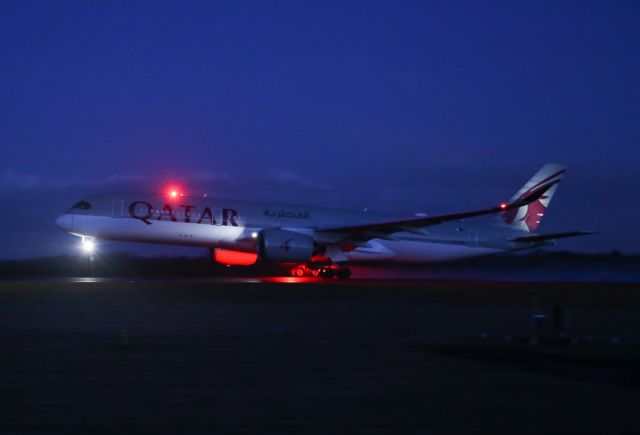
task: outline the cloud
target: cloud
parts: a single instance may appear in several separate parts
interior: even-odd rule
[[[0,177],[0,186],[7,189],[28,190],[39,186],[41,183],[40,177],[33,174],[29,174],[21,173],[7,167],[2,173]]]
[[[14,170],[16,169],[8,168],[2,172],[0,179],[0,189],[4,191],[12,191],[17,190],[21,191],[36,190],[61,190],[81,186],[99,186],[103,185],[116,184],[129,180],[133,181],[129,175],[114,174],[103,178],[76,176],[63,176],[61,177],[40,175]]]
[[[225,173],[219,172],[214,173],[214,172],[203,170],[201,171],[197,171],[190,175],[190,176],[186,178],[190,181],[202,182],[217,181],[232,182],[232,177]]]
[[[146,178],[145,176],[138,174],[115,174],[108,176],[105,180],[107,184],[129,183],[130,182],[140,182],[145,180]]]
[[[5,168],[0,175],[0,191],[63,190],[78,187],[84,187],[105,188],[109,187],[136,184],[141,185],[154,182],[158,180],[158,176],[151,176],[144,174],[125,174],[117,173],[100,177],[70,176],[52,176],[40,175],[18,171],[12,168]],[[197,171],[182,179],[186,182],[201,182],[222,181],[230,183],[232,179],[227,173],[215,173],[208,171]]]
[[[325,178],[315,178],[304,176],[287,169],[286,169],[272,167],[268,168],[267,176],[268,180],[278,185],[284,185],[296,187],[300,187],[311,190],[316,190],[327,191],[332,190],[336,187]]]

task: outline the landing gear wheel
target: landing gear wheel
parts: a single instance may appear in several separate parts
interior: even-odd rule
[[[350,278],[351,274],[351,270],[347,267],[343,267],[343,268],[338,269],[337,273],[337,277],[340,279],[346,279]]]
[[[311,273],[313,277],[318,277],[320,273],[320,270],[318,269],[313,269]]]
[[[334,277],[335,276],[335,272],[333,269],[329,268],[323,268],[320,272],[320,276],[323,278],[330,279]]]
[[[292,276],[297,277],[303,277],[305,274],[305,272],[303,268],[301,267],[296,267],[291,270],[291,272]]]

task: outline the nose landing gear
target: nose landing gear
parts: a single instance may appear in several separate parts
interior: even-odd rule
[[[348,267],[340,266],[336,264],[327,264],[310,263],[306,264],[301,264],[296,266],[291,269],[291,275],[295,277],[309,277],[307,276],[320,277],[326,279],[331,279],[335,277],[339,279],[348,279],[351,275],[351,271]]]

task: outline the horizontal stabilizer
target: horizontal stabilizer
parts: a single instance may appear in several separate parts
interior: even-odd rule
[[[597,232],[589,231],[574,231],[568,232],[546,234],[518,237],[511,239],[511,241],[523,243],[535,243],[544,241],[557,239],[564,238],[581,236],[586,235],[597,234]]]

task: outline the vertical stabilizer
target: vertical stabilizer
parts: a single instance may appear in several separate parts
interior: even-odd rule
[[[524,231],[531,233],[535,233],[557,188],[559,183],[565,172],[565,167],[558,164],[546,164],[512,197],[510,203],[524,198],[534,191],[546,189],[543,195],[527,205],[504,212],[501,217],[505,224],[514,229]]]

